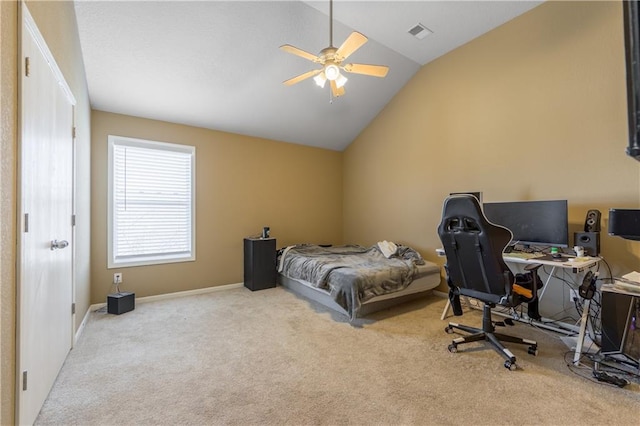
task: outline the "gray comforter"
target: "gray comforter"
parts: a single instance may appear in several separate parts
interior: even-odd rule
[[[425,263],[419,253],[409,247],[399,246],[397,252],[389,258],[385,257],[376,245],[368,248],[357,245],[322,247],[315,245],[298,245],[285,248],[279,258],[279,271],[287,277],[307,281],[315,287],[326,290],[337,303],[347,311],[351,319],[356,318],[361,304],[373,297],[403,290],[417,277],[418,270],[417,266]]]

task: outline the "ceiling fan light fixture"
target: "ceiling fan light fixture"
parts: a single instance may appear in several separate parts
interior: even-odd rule
[[[315,84],[322,88],[324,88],[327,79],[324,74],[324,72],[321,72],[314,77]]]
[[[324,69],[324,73],[327,79],[331,81],[335,80],[341,75],[340,72],[339,67],[334,64],[328,64]]]
[[[339,74],[335,81],[336,81],[336,84],[337,88],[340,88],[344,86],[348,80],[345,76],[340,73]]]

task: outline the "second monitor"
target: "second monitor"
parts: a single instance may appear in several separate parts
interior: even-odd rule
[[[495,202],[483,204],[484,215],[491,222],[503,226],[511,230],[513,237],[512,244],[519,244],[531,246],[569,247],[568,218],[568,200],[545,200],[539,201]]]

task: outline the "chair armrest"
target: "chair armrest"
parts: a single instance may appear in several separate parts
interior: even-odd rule
[[[528,299],[532,299],[534,294],[532,290],[523,287],[517,284],[513,284],[512,288],[514,293],[515,293],[520,296],[524,297]]]

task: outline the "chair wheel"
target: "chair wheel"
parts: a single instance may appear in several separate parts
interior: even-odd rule
[[[452,353],[457,353],[457,345],[452,343],[448,347],[449,352]]]
[[[533,346],[533,345],[528,348],[528,352],[530,355],[537,356],[538,354],[538,350],[537,346]]]
[[[445,332],[448,334],[452,334],[453,332],[453,327],[449,326],[445,327]]]
[[[507,360],[509,361],[505,361],[504,366],[506,368],[510,370],[511,371],[515,371],[517,368],[517,366],[514,360],[514,362]]]

